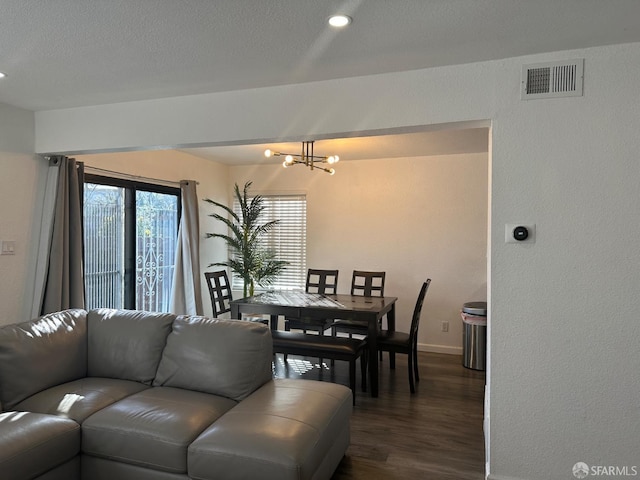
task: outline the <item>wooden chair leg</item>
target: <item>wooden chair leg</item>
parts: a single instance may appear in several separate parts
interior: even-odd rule
[[[415,394],[415,388],[413,372],[413,357],[410,352],[408,356],[408,374],[409,378],[410,390],[411,394]]]
[[[350,387],[352,391],[353,401],[354,406],[355,404],[356,390],[356,383],[355,379],[356,373],[356,359],[351,359],[349,362],[349,371]]]
[[[290,325],[285,320],[285,331],[290,331]],[[288,357],[288,355],[287,354],[283,354],[283,358],[286,366],[287,363]]]
[[[361,387],[363,392],[367,392],[367,375],[368,359],[368,355],[369,355],[367,351],[364,351],[360,358],[361,366]]]
[[[319,367],[321,371],[322,371],[324,360],[321,356],[319,359]],[[324,336],[324,330],[319,327],[318,331],[318,335],[320,336]],[[334,365],[334,363],[333,358],[331,362],[330,362],[333,367]],[[306,330],[304,330],[304,333],[306,333]]]

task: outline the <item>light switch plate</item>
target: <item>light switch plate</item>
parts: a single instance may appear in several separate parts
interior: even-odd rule
[[[526,244],[531,243],[535,243],[536,235],[536,224],[523,222],[519,223],[507,224],[505,226],[505,243]],[[526,240],[515,240],[513,233],[515,228],[520,226],[527,228],[528,232],[528,236]]]
[[[14,255],[15,253],[15,241],[0,241],[0,255]]]

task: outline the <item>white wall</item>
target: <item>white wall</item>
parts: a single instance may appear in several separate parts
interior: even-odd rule
[[[640,254],[638,210],[640,132],[637,80],[640,76],[640,43],[522,57],[499,61],[276,88],[50,112],[36,113],[37,151],[44,152],[206,142],[224,142],[324,135],[485,119],[492,121],[490,259],[490,361],[489,382],[490,468],[492,479],[546,479],[569,478],[572,465],[578,461],[602,465],[638,465],[640,418],[638,411],[640,355],[637,345],[637,313],[640,309]],[[585,57],[584,97],[526,101],[519,100],[521,66],[526,63]],[[504,224],[521,221],[537,223],[537,242],[532,246],[504,244]]]
[[[640,465],[640,376],[640,351],[638,347],[638,324],[640,272],[640,192],[640,107],[637,90],[640,73],[640,43],[524,59],[525,61],[585,57],[584,97],[519,102],[516,97],[520,62],[504,61],[502,93],[493,122],[492,182],[491,367],[491,471],[502,478],[556,479],[571,477],[571,466],[580,461],[593,465]],[[504,223],[521,222],[537,223],[537,242],[531,246],[504,244]]]
[[[433,279],[425,306],[419,336],[420,348],[425,350],[461,354],[461,323],[459,311],[465,301],[486,299],[487,205],[487,153],[479,154],[352,161],[341,161],[336,167],[337,173],[333,176],[298,166],[285,169],[277,165],[230,167],[230,182],[242,185],[251,179],[254,193],[268,193],[305,192],[307,197],[307,265],[311,268],[336,268],[340,271],[338,292],[349,293],[352,269],[387,271],[385,290],[387,295],[398,297],[397,308],[398,329],[408,330],[417,294],[423,281],[429,277]],[[450,330],[447,334],[440,331],[441,321],[449,321]]]
[[[81,155],[74,157],[88,166],[102,168],[129,175],[176,182],[183,180],[194,180],[198,182],[197,191],[200,208],[199,215],[201,230],[200,250],[201,254],[200,264],[201,272],[206,271],[208,265],[214,262],[226,260],[227,251],[224,247],[204,238],[206,232],[219,232],[223,230],[207,216],[210,212],[204,199],[209,198],[221,202],[226,202],[229,194],[229,187],[228,168],[215,162],[204,160],[198,157],[177,151],[145,151],[139,152]],[[203,280],[201,284],[204,310],[205,314],[212,315],[212,308],[208,290]],[[97,174],[109,175],[109,173],[95,172]]]
[[[30,300],[25,292],[29,290],[28,286],[32,280],[30,271],[35,263],[32,259],[31,250],[33,246],[33,240],[38,238],[37,224],[34,220],[41,207],[41,189],[46,171],[46,162],[34,154],[34,113],[6,105],[0,103],[0,240],[15,242],[15,255],[0,256],[0,325],[25,320],[24,313],[30,311]]]

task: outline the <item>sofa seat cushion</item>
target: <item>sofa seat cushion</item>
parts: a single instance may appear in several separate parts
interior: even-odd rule
[[[141,383],[117,379],[89,377],[53,387],[38,393],[19,403],[16,408],[25,411],[51,414],[69,418],[81,423],[88,417],[99,410],[111,404],[128,396],[149,388]]]
[[[32,321],[0,327],[0,399],[5,410],[14,410],[16,405],[21,401],[36,393],[56,385],[85,377],[87,370],[86,312],[82,310],[68,310],[46,315]]]
[[[350,437],[350,420],[352,409],[351,391],[343,385],[307,380],[280,379],[270,382],[259,389],[203,432],[189,447],[189,477],[195,480],[258,478],[262,480],[294,480],[330,478],[348,448]]]
[[[81,433],[79,425],[74,421],[64,418],[36,413],[12,411],[0,414],[0,473],[3,480],[21,480],[29,478],[33,478],[61,465],[79,454]]]
[[[154,387],[121,400],[94,414],[83,423],[82,451],[85,454],[172,473],[187,473],[187,448],[196,437],[222,415],[236,405],[235,401],[226,398],[198,392],[167,387]]]
[[[223,396],[240,401],[261,386],[272,379],[272,342],[270,330],[267,326],[260,323],[231,320],[223,320],[192,316],[181,316],[174,322],[173,329],[167,340],[153,385],[182,388]]]

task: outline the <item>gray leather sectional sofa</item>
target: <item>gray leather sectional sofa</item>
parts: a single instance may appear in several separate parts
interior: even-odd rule
[[[30,322],[0,327],[0,476],[4,480],[32,479],[49,480],[120,480],[329,479],[348,448],[352,395],[348,387],[324,382],[272,378],[272,343],[269,328],[257,323],[134,311],[100,309],[91,311],[69,310],[44,316]]]

